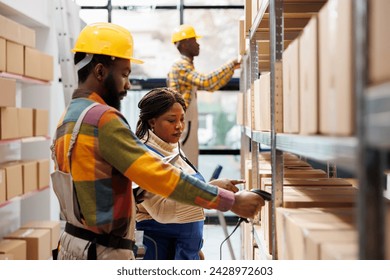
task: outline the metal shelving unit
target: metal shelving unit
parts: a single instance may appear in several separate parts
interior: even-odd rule
[[[374,87],[367,87],[368,19],[369,0],[359,0],[353,1],[354,29],[354,86],[356,105],[356,136],[348,137],[331,137],[318,135],[312,136],[285,134],[276,132],[275,124],[280,104],[277,100],[282,94],[281,82],[282,76],[282,56],[284,40],[291,40],[298,36],[302,27],[301,23],[294,26],[293,18],[307,18],[307,14],[318,12],[326,1],[295,0],[264,0],[249,32],[250,50],[248,54],[250,62],[257,60],[256,40],[270,40],[271,102],[271,132],[254,131],[245,126],[243,130],[243,136],[249,138],[251,145],[253,179],[257,179],[258,169],[257,162],[258,144],[266,145],[271,147],[273,193],[272,225],[273,259],[278,259],[276,248],[275,213],[275,208],[282,205],[283,199],[282,183],[283,179],[283,152],[290,152],[320,162],[330,162],[356,174],[359,184],[359,190],[357,206],[357,217],[359,237],[359,259],[385,259],[384,244],[385,240],[384,223],[383,173],[388,164],[390,145],[390,127],[389,123],[390,115],[390,83]],[[245,74],[246,84],[245,93],[260,71],[257,63],[251,63],[250,68],[250,74]],[[252,102],[254,93],[252,89],[251,94]],[[258,186],[258,182],[254,180],[254,185]]]

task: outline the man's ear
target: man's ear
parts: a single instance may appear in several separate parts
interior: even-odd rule
[[[103,65],[104,64],[99,63],[95,65],[94,70],[95,77],[100,81],[103,80],[105,73],[105,69]]]

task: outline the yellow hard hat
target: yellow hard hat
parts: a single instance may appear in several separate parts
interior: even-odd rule
[[[196,39],[203,37],[201,36],[196,34],[195,29],[190,25],[189,25],[184,24],[177,27],[172,35],[172,40],[171,38],[172,43],[175,43],[185,39],[193,38],[197,38]]]
[[[109,23],[100,22],[87,25],[80,33],[75,44],[75,47],[71,50],[74,52],[80,52],[92,54],[98,54],[127,59],[136,64],[142,64],[144,61],[133,58],[133,39],[131,33],[126,29],[118,25]]]

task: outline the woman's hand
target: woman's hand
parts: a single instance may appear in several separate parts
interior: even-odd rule
[[[235,185],[245,183],[245,180],[241,179],[239,180],[221,179],[217,179],[209,182],[209,184],[214,185],[216,186],[232,192],[235,193],[239,191],[239,188]]]

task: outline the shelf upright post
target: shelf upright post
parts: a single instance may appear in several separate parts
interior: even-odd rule
[[[274,260],[278,259],[277,251],[276,232],[276,208],[283,205],[283,152],[276,149],[276,134],[283,130],[281,129],[283,122],[281,113],[283,108],[282,101],[283,90],[282,85],[282,58],[284,39],[283,0],[270,0],[269,11],[270,9],[270,49],[271,71],[271,148],[272,170],[272,256]]]
[[[357,209],[359,240],[359,259],[376,260],[385,259],[384,245],[385,241],[384,216],[384,202],[382,181],[383,173],[380,152],[378,147],[370,147],[367,143],[366,124],[367,118],[366,101],[366,97],[368,65],[368,17],[369,1],[365,0],[357,0],[353,2],[354,28],[355,60],[355,83],[356,105],[356,128],[358,140],[358,147],[357,174],[359,182],[359,187]]]
[[[255,126],[255,121],[254,110],[258,109],[260,108],[254,108],[254,81],[259,78],[258,56],[258,52],[257,43],[255,38],[250,38],[250,84],[251,104],[251,108],[249,108],[251,111],[251,138],[252,172],[252,178],[253,186],[250,188],[260,189],[258,177],[259,171],[258,157],[259,159],[259,148],[260,146],[258,142],[254,140],[253,134],[253,130]]]

